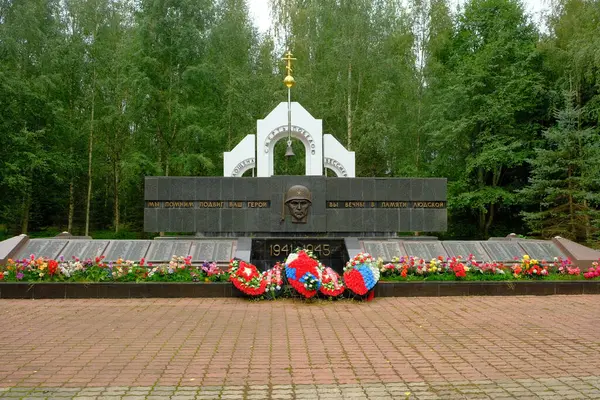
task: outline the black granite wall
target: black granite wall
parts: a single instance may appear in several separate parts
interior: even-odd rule
[[[308,235],[331,233],[398,232],[420,231],[427,232],[438,232],[447,230],[446,191],[446,179],[438,178],[330,178],[319,176],[276,176],[268,178],[191,177],[147,177],[145,183],[144,231],[149,232],[260,233]],[[285,193],[292,185],[304,185],[311,191],[312,203],[306,224],[293,223],[284,204]]]

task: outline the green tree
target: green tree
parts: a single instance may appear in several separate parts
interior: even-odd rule
[[[556,112],[557,124],[544,132],[545,147],[536,149],[534,158],[529,161],[532,167],[529,185],[520,192],[530,204],[539,204],[535,211],[523,212],[527,224],[533,233],[545,237],[550,237],[558,235],[575,240],[590,241],[593,229],[598,227],[600,213],[597,208],[600,204],[600,169],[596,163],[600,154],[600,137],[597,129],[581,128],[579,122],[582,111],[573,105],[575,93],[566,92],[564,108]]]
[[[514,213],[515,193],[526,177],[525,161],[529,155],[538,134],[539,126],[537,122],[545,94],[541,71],[541,58],[536,48],[537,32],[524,13],[521,4],[515,0],[473,0],[468,2],[458,20],[451,42],[449,54],[443,56],[444,77],[432,85],[432,118],[428,126],[430,159],[432,172],[449,178],[449,195],[451,211],[455,214],[475,215],[479,235],[487,238],[498,213],[503,212],[506,219]]]
[[[544,52],[549,76],[555,83],[556,102],[560,104],[563,91],[573,91],[575,104],[580,109],[579,118],[580,123],[589,126],[596,126],[600,121],[600,22],[600,1],[594,0],[561,0],[553,3],[554,7],[548,19],[550,31],[542,43],[541,47]]]
[[[206,52],[207,37],[214,17],[214,9],[212,0],[193,1],[189,0],[142,0],[139,5],[139,11],[136,15],[139,45],[137,59],[142,77],[140,82],[142,86],[139,95],[144,97],[143,111],[137,127],[144,134],[149,134],[153,136],[151,140],[155,145],[159,163],[164,175],[172,175],[172,164],[175,159],[176,175],[186,171],[190,173],[190,162],[182,162],[181,153],[188,154],[185,149],[195,143],[188,138],[195,135],[196,144],[202,135],[204,127],[197,125],[201,120],[203,109],[189,101],[194,98],[193,93],[207,94],[204,83],[210,81],[211,77],[198,72],[197,67],[201,64]],[[192,161],[205,162],[207,158],[192,157]],[[210,165],[204,165],[205,168],[210,170]],[[189,156],[183,160],[190,160]]]
[[[0,190],[3,207],[1,211],[4,219],[19,227],[15,230],[24,233],[28,233],[32,209],[39,207],[38,195],[44,192],[44,197],[50,198],[50,190],[59,184],[65,165],[58,153],[60,142],[61,120],[57,115],[62,106],[56,94],[60,81],[54,52],[59,49],[61,38],[59,1],[14,1],[0,3],[0,170]]]

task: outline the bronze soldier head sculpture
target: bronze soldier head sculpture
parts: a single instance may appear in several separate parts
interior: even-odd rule
[[[311,193],[307,187],[300,185],[294,185],[288,189],[285,198],[285,203],[288,208],[289,212],[292,217],[292,223],[306,223],[310,206],[311,206]]]

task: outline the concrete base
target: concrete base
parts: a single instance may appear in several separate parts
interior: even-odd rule
[[[242,297],[243,295],[230,282],[207,283],[53,283],[0,283],[0,299],[64,299],[87,298],[205,298]],[[588,281],[515,281],[499,282],[379,282],[375,288],[375,297],[431,297],[454,296],[476,296],[555,295],[600,294],[600,280]]]

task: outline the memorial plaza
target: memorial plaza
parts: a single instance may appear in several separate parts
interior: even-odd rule
[[[600,399],[600,286],[599,251],[560,236],[526,238],[514,233],[484,240],[457,240],[463,233],[452,232],[449,240],[439,240],[437,234],[448,231],[448,179],[444,177],[398,177],[388,170],[385,177],[357,177],[356,156],[350,149],[350,123],[347,148],[299,103],[291,101],[293,54],[285,55],[287,98],[256,123],[256,133],[248,133],[229,151],[223,153],[223,176],[169,176],[168,161],[164,176],[145,176],[143,192],[143,237],[127,239],[93,237],[88,230],[90,193],[84,235],[69,230],[47,239],[19,234],[0,242],[0,273],[5,281],[0,288],[0,399],[176,399],[401,399]],[[284,175],[274,167],[285,158],[304,166],[304,175]],[[376,285],[389,266],[404,280]],[[486,236],[500,199],[490,204],[490,217],[479,237]],[[92,189],[92,137],[90,133],[88,194]],[[285,156],[276,152],[276,142],[286,142]],[[295,155],[292,140],[299,141],[305,151]],[[468,274],[479,274],[475,282],[459,282]],[[409,264],[418,281],[409,283]],[[389,167],[374,152],[373,162]],[[550,273],[566,275],[553,282]]]
[[[207,299],[85,299],[63,300],[0,300],[0,399],[272,399],[600,399],[600,303],[597,295],[554,296],[395,298],[375,298],[372,302],[280,300],[260,302],[233,298]]]

